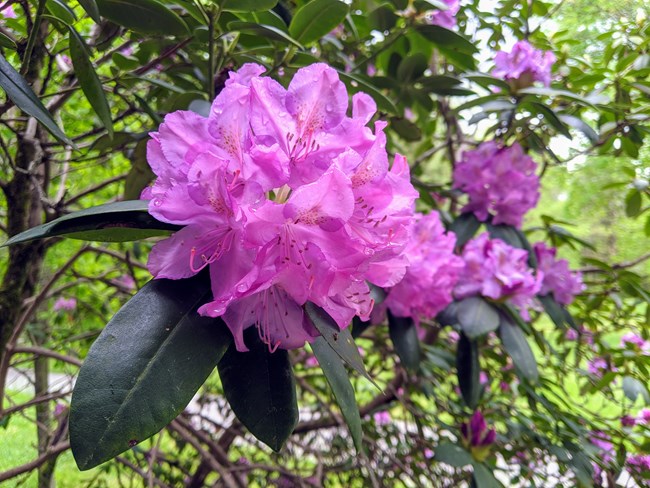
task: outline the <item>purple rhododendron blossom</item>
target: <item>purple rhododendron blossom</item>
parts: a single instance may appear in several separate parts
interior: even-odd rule
[[[421,318],[433,318],[453,300],[452,293],[464,264],[461,258],[453,254],[456,241],[455,235],[445,230],[436,211],[426,215],[417,214],[411,237],[405,251],[409,264],[404,279],[391,289],[384,303],[394,316],[411,317],[418,323]]]
[[[495,68],[492,72],[493,76],[503,78],[507,80],[517,80],[518,84],[521,88],[532,85],[535,81],[539,81],[545,86],[549,86],[551,79],[551,69],[556,60],[555,55],[550,51],[544,51],[535,49],[529,42],[523,40],[516,42],[510,52],[500,51],[495,55]]]
[[[645,340],[640,336],[632,332],[629,332],[624,334],[621,338],[621,347],[625,348],[627,347],[644,352],[650,351],[650,342]]]
[[[528,310],[532,305],[533,299],[540,289],[544,276],[543,272],[534,272],[528,265],[528,255],[527,251],[510,246],[499,239],[490,239],[486,232],[476,238],[469,241],[465,246],[462,254],[465,264],[454,291],[454,296],[458,299],[479,295],[496,300],[507,300],[519,308],[524,318],[528,318]]]
[[[389,412],[385,411],[381,411],[373,414],[373,419],[376,425],[380,426],[389,424],[392,422],[392,418]]]
[[[593,431],[589,437],[589,441],[600,450],[600,458],[602,462],[606,464],[612,462],[615,458],[615,451],[614,446],[609,436],[603,432],[599,431]]]
[[[610,368],[606,360],[602,357],[598,357],[590,361],[589,360],[587,367],[589,374],[593,375],[597,377],[602,377],[603,373],[610,370]]]
[[[567,305],[573,301],[574,297],[586,288],[582,281],[582,275],[578,272],[571,272],[568,263],[565,259],[556,259],[556,249],[547,247],[543,242],[538,242],[533,245],[538,264],[537,269],[544,273],[544,278],[540,292],[541,295],[552,293],[556,301],[562,304]]]
[[[650,409],[644,408],[639,413],[637,417],[637,423],[640,424],[650,424]]]
[[[636,419],[633,417],[629,415],[625,415],[620,418],[622,426],[627,427],[632,427],[636,425]]]
[[[325,309],[342,329],[357,315],[367,321],[373,305],[367,281],[382,287],[392,287],[404,277],[408,261],[403,252],[408,240],[417,193],[410,182],[409,168],[405,158],[397,154],[391,167],[386,150],[385,122],[375,122],[374,131],[366,125],[377,111],[373,99],[364,93],[354,94],[350,117],[348,94],[336,71],[324,64],[316,64],[297,70],[287,89],[269,77],[261,76],[265,68],[249,63],[232,73],[213,103],[208,118],[186,111],[170,113],[148,143],[148,161],[158,179],[142,195],[151,200],[148,211],[158,220],[186,226],[169,238],[154,245],[147,267],[156,278],[183,279],[209,266],[214,299],[199,308],[201,316],[222,317],[233,334],[238,351],[247,351],[242,331],[254,325],[270,350],[298,348],[318,334],[302,308],[308,300]]]
[[[640,476],[646,476],[650,475],[650,455],[644,455],[640,454],[638,455],[634,455],[627,457],[626,461],[626,465],[631,473]]]
[[[69,298],[59,297],[55,302],[53,306],[53,311],[72,311],[76,309],[77,304],[77,300],[74,298]]]
[[[16,19],[17,15],[14,10],[12,5],[9,5],[1,10],[0,11],[0,16],[1,16],[7,19]]]
[[[535,173],[536,163],[526,154],[518,143],[508,146],[502,146],[495,141],[488,141],[479,145],[477,149],[463,152],[462,160],[455,167],[453,177],[453,187],[467,193],[470,202],[461,210],[466,213],[473,212],[479,220],[486,221],[489,215],[493,216],[492,224],[508,224],[519,228],[527,211],[535,207],[539,199],[540,180]]]
[[[487,423],[481,412],[476,410],[469,421],[461,424],[461,433],[466,445],[474,447],[488,446],[494,443],[496,439],[496,432],[494,428],[488,429]]]
[[[450,29],[456,26],[456,19],[455,17],[460,8],[460,4],[459,0],[442,0],[448,6],[447,10],[437,10],[428,12],[426,16],[426,21],[430,24],[436,25]]]

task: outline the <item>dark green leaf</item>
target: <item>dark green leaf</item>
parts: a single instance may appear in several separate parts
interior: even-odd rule
[[[396,114],[398,110],[393,101],[387,97],[371,83],[367,81],[359,76],[338,71],[342,81],[345,82],[349,90],[353,92],[358,91],[362,91],[372,96],[379,109],[387,113]],[[356,87],[351,83],[356,83]]]
[[[47,0],[46,4],[46,8],[51,15],[56,18],[63,22],[64,24],[69,25],[73,24],[77,20],[75,14],[69,6],[60,0]]]
[[[70,55],[76,76],[83,92],[102,123],[109,133],[109,137],[113,137],[113,128],[112,119],[109,106],[103,90],[102,84],[98,76],[90,59],[90,53],[85,43],[73,27],[69,27],[69,43]]]
[[[401,82],[408,83],[422,76],[424,72],[428,67],[428,60],[424,54],[420,53],[415,53],[402,59],[397,70],[397,79]]]
[[[499,239],[512,246],[518,248],[524,248],[523,244],[517,231],[513,226],[503,224],[495,225],[491,224],[487,224],[487,228],[491,238],[495,238]]]
[[[149,34],[182,36],[188,34],[187,26],[179,16],[166,6],[155,0],[95,0],[102,16],[115,23],[140,33]]]
[[[147,139],[141,139],[131,153],[129,158],[131,162],[131,168],[125,179],[124,192],[124,196],[125,200],[133,200],[138,199],[143,189],[156,177],[149,165],[146,157],[147,149]]]
[[[266,345],[259,338],[256,327],[249,327],[244,333],[244,340],[250,352],[238,352],[233,343],[218,364],[218,369],[225,395],[236,416],[254,436],[276,451],[280,450],[286,440],[292,433],[299,419],[295,379],[287,351],[282,349],[271,353]]]
[[[18,49],[15,43],[11,38],[4,34],[4,33],[0,32],[0,47],[3,47],[9,49],[14,50]]]
[[[79,3],[86,12],[98,25],[101,21],[99,10],[97,4],[95,0],[79,0]]]
[[[442,311],[436,316],[436,320],[443,326],[452,326],[458,324],[458,302],[452,302]]]
[[[565,90],[560,90],[547,87],[529,87],[522,89],[518,90],[518,93],[523,94],[539,95],[543,96],[558,97],[564,98],[575,101],[584,105],[587,105],[595,108],[591,101],[576,94]]]
[[[269,10],[275,7],[279,0],[224,0],[220,3],[222,4],[222,9],[226,11],[237,12],[248,12]]]
[[[500,78],[495,77],[482,73],[469,73],[464,75],[465,78],[487,88],[487,87],[494,86],[501,88],[502,90],[509,91],[510,87],[507,82]]]
[[[222,320],[198,316],[196,309],[211,298],[210,281],[203,274],[187,280],[152,280],[141,289],[111,320],[91,348],[80,370],[72,398],[70,417],[70,436],[72,451],[80,470],[90,469],[108,460],[158,432],[182,411],[219,361],[232,341],[230,332]]]
[[[463,332],[469,339],[473,340],[479,337],[497,329],[500,322],[498,311],[484,299],[480,297],[469,297],[462,300],[457,303],[457,318]]]
[[[450,30],[443,27],[431,24],[423,24],[416,27],[417,32],[436,45],[447,49],[470,55],[478,51],[475,45],[462,36]]]
[[[461,332],[457,347],[456,360],[457,373],[459,385],[463,399],[469,408],[475,409],[478,404],[481,395],[480,378],[479,351],[477,343],[468,339],[466,335]]]
[[[361,356],[348,328],[341,330],[333,319],[321,308],[311,302],[307,302],[305,309],[310,320],[326,341],[345,363],[361,375],[372,381],[365,369]]]
[[[572,140],[572,136],[568,129],[552,109],[543,103],[533,102],[523,103],[521,108],[528,108],[533,112],[543,116],[544,122],[556,129],[558,133]]]
[[[291,36],[299,42],[304,44],[308,44],[317,40],[330,32],[342,22],[347,14],[349,9],[348,5],[338,0],[312,0],[297,10],[290,24],[289,29]]]
[[[252,33],[265,38],[276,41],[292,44],[303,50],[302,45],[283,31],[273,26],[266,25],[247,22],[235,21],[228,24],[228,28],[233,31],[238,31],[248,33]]]
[[[591,126],[581,119],[577,117],[569,115],[563,114],[558,114],[558,118],[563,122],[571,127],[575,128],[584,134],[589,140],[593,145],[599,141],[599,135]]]
[[[11,65],[5,59],[0,53],[0,85],[5,91],[7,95],[16,105],[19,108],[29,115],[34,117],[46,127],[48,131],[58,139],[69,144],[73,144],[71,142],[53,119],[51,115],[34,93],[28,84]]]
[[[555,325],[563,330],[565,327],[565,315],[561,305],[556,301],[552,294],[551,294],[537,296],[540,302],[541,302],[544,309]]]
[[[472,463],[473,467],[473,480],[476,488],[501,488],[503,487],[502,483],[497,480],[492,472],[482,463],[475,461]]]
[[[417,329],[413,320],[409,317],[396,317],[388,309],[388,314],[389,334],[398,355],[403,365],[408,369],[414,372],[418,370],[421,358],[421,349]]]
[[[465,245],[466,242],[471,239],[479,228],[481,223],[473,213],[464,213],[457,217],[452,223],[449,230],[455,233],[457,239],[456,246],[460,248]]]
[[[641,210],[642,202],[642,193],[634,189],[626,194],[625,203],[625,212],[628,217],[634,217],[638,216]]]
[[[521,328],[514,323],[506,314],[501,314],[501,323],[499,329],[499,335],[504,348],[512,359],[516,369],[521,376],[533,383],[538,381],[539,374],[535,357],[531,349]]]
[[[330,346],[323,337],[319,337],[310,345],[327,380],[350,431],[357,452],[362,452],[362,430],[360,414],[355,397],[354,390],[351,384],[343,362],[339,356]]]
[[[405,140],[412,142],[417,141],[421,139],[422,135],[420,128],[414,123],[405,118],[399,117],[392,117],[390,120],[390,127],[401,137]]]
[[[465,466],[471,464],[473,460],[471,454],[462,447],[456,444],[453,444],[449,442],[441,442],[435,449],[435,454],[434,458],[436,461],[448,464],[454,467],[460,468]]]
[[[645,403],[646,404],[650,404],[650,394],[645,384],[639,380],[630,376],[624,376],[623,379],[623,390],[628,399],[635,403],[637,399],[640,395]]]
[[[71,213],[46,224],[35,227],[10,238],[3,246],[7,246],[38,239],[55,236],[64,236],[77,239],[110,242],[119,242],[135,240],[158,235],[166,235],[169,231],[180,230],[179,226],[158,221],[148,213],[148,201],[143,200],[117,202],[98,206]]]

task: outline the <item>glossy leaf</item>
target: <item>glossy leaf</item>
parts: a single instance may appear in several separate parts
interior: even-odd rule
[[[451,225],[449,230],[450,230],[456,234],[456,247],[460,248],[465,245],[466,242],[472,238],[480,227],[481,223],[473,213],[463,213],[454,220]]]
[[[555,299],[552,294],[548,293],[550,294],[538,296],[538,299],[541,303],[544,309],[544,310],[551,319],[556,326],[563,329],[566,321],[564,311],[562,307]]]
[[[457,303],[457,318],[461,328],[464,333],[469,339],[473,340],[488,333],[497,329],[500,322],[498,311],[484,299],[480,297],[469,297],[462,300]]]
[[[256,327],[250,327],[243,333],[249,352],[238,352],[233,343],[219,363],[218,368],[225,396],[237,417],[255,437],[266,444],[274,450],[279,451],[296,426],[299,419],[295,379],[287,351],[282,349],[271,353],[266,345],[259,339]]]
[[[585,105],[595,108],[591,101],[567,90],[560,90],[552,88],[535,86],[521,89],[517,93],[524,94],[539,95],[544,96],[565,98],[579,103]]]
[[[627,398],[634,402],[641,396],[645,404],[648,405],[650,404],[650,394],[648,391],[646,384],[637,379],[630,376],[624,376],[622,384],[623,390]]]
[[[495,225],[491,224],[487,224],[487,228],[490,236],[492,238],[500,239],[511,246],[518,248],[524,248],[523,244],[517,231],[513,226],[503,224]]]
[[[348,328],[341,330],[333,319],[321,308],[310,302],[306,302],[305,309],[309,318],[325,340],[346,364],[361,375],[372,381],[365,369],[361,356]]]
[[[627,193],[625,200],[625,214],[629,217],[634,217],[638,216],[641,211],[642,203],[642,194],[638,190],[632,189]]]
[[[445,49],[467,54],[472,54],[478,51],[478,50],[474,44],[464,37],[450,30],[440,26],[431,24],[421,24],[416,27],[417,32],[434,44]]]
[[[130,153],[129,158],[131,162],[131,168],[125,179],[124,190],[124,198],[127,200],[133,200],[138,199],[143,189],[156,177],[151,168],[146,158],[147,148],[147,139],[142,139],[137,144],[135,148]]]
[[[46,4],[46,8],[49,13],[54,17],[62,22],[67,25],[72,25],[77,19],[72,9],[66,4],[60,0],[47,0]]]
[[[456,359],[456,366],[459,385],[463,399],[469,408],[474,409],[478,404],[481,395],[480,378],[479,351],[477,343],[468,339],[466,335],[461,333],[457,346]]]
[[[44,125],[49,132],[58,139],[69,144],[73,144],[71,142],[53,119],[51,115],[34,93],[29,85],[12,66],[8,63],[4,57],[0,54],[0,87],[2,87],[8,96],[15,104],[19,108],[29,115],[37,119],[40,123]]]
[[[94,241],[115,242],[131,241],[153,236],[164,235],[170,231],[179,230],[179,226],[158,221],[148,213],[148,200],[133,200],[112,203],[89,208],[66,215],[53,221],[27,230],[9,239],[3,246],[7,246],[42,238],[57,236],[65,236],[71,238]]]
[[[247,33],[251,33],[271,40],[283,42],[288,44],[292,44],[301,49],[304,49],[301,44],[286,33],[274,26],[238,21],[228,23],[228,28],[233,31],[237,31]]]
[[[379,110],[392,114],[398,113],[398,110],[394,102],[387,97],[370,82],[359,76],[338,71],[340,78],[347,85],[349,92],[361,91],[365,92],[373,98]],[[356,88],[352,83],[357,84]]]
[[[310,345],[331,388],[337,403],[347,424],[357,452],[362,452],[362,428],[360,414],[356,401],[354,391],[343,362],[339,356],[331,347],[323,337],[319,337]]]
[[[539,374],[535,357],[531,349],[521,328],[517,325],[505,314],[501,314],[501,323],[499,329],[499,335],[504,348],[511,358],[519,375],[533,383],[538,382]]]
[[[158,432],[182,411],[222,357],[232,340],[229,330],[221,320],[197,315],[196,309],[211,298],[210,282],[205,274],[186,280],[153,280],[146,284],[111,320],[91,348],[81,368],[73,391],[70,416],[70,436],[72,451],[80,470],[90,469],[108,460]]]
[[[90,59],[90,51],[83,40],[73,27],[69,27],[69,45],[70,55],[76,76],[83,92],[111,138],[113,135],[113,124],[109,106],[100,80]]]
[[[493,473],[482,463],[475,461],[472,463],[473,467],[473,474],[472,474],[474,486],[477,488],[502,488],[503,484],[497,480]]]
[[[473,460],[471,454],[461,446],[447,442],[442,442],[435,448],[434,459],[439,462],[445,463],[457,468],[461,468],[472,463]]]
[[[115,23],[137,32],[148,34],[183,36],[188,34],[187,26],[179,16],[166,6],[155,0],[95,0],[102,16]]]
[[[99,9],[95,0],[78,0],[79,3],[89,16],[97,23],[101,23],[101,18],[100,14]]]
[[[563,114],[558,114],[558,118],[567,125],[576,129],[583,133],[589,140],[593,145],[599,141],[599,136],[597,132],[587,123],[581,119],[577,117],[571,115]]]
[[[316,41],[330,32],[341,23],[342,23],[349,10],[349,6],[338,0],[312,0],[304,5],[296,11],[292,20],[289,26],[289,31],[292,37],[301,43],[306,44]]]
[[[17,48],[16,44],[15,43],[11,38],[4,34],[4,33],[0,32],[0,47],[7,48],[7,49],[16,50]]]
[[[221,0],[222,10],[234,12],[248,12],[269,10],[275,7],[279,0]]]
[[[389,310],[388,315],[389,335],[397,353],[402,363],[405,367],[413,372],[418,370],[421,358],[421,349],[417,329],[413,320],[409,317],[396,317]]]

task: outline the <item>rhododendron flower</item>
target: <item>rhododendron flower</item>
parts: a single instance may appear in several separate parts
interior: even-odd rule
[[[464,265],[461,258],[453,254],[456,238],[453,233],[446,233],[436,211],[426,215],[417,214],[411,238],[405,250],[409,265],[404,279],[391,289],[384,303],[394,316],[411,317],[418,323],[421,318],[433,318],[453,300],[452,291],[458,280],[458,276]]]
[[[599,378],[602,377],[603,373],[610,370],[610,368],[607,362],[604,358],[598,357],[590,361],[589,360],[587,367],[589,374],[593,375]]]
[[[0,16],[1,16],[7,19],[16,19],[17,15],[14,10],[12,5],[9,5],[1,10],[0,11]]]
[[[523,88],[532,85],[535,81],[539,81],[545,86],[549,86],[551,79],[551,72],[552,66],[556,60],[555,55],[550,51],[544,51],[535,49],[529,42],[524,40],[516,42],[510,52],[500,51],[495,55],[495,68],[492,72],[493,76],[515,81],[518,88]]]
[[[650,351],[650,342],[645,340],[640,336],[632,332],[629,332],[624,334],[621,338],[621,347],[625,348],[629,348],[640,351],[645,352]]]
[[[630,416],[631,415],[625,415],[620,418],[622,426],[627,427],[632,427],[636,425],[636,420],[635,418]]]
[[[626,461],[626,465],[631,473],[640,476],[644,476],[646,477],[650,475],[650,455],[634,455],[627,457]]]
[[[487,423],[481,412],[476,410],[469,421],[460,425],[463,444],[469,449],[473,457],[479,461],[485,460],[488,456],[490,451],[490,446],[496,441],[496,430],[493,428],[488,429]]]
[[[585,289],[580,272],[574,273],[570,271],[567,260],[562,259],[556,260],[556,249],[547,247],[543,242],[536,242],[533,247],[537,260],[537,270],[544,272],[544,278],[540,292],[541,295],[552,293],[556,301],[562,304],[567,305],[571,303],[576,295]]]
[[[387,425],[391,423],[392,422],[392,418],[389,412],[385,411],[381,411],[374,414],[373,415],[373,419],[376,425],[379,426]]]
[[[430,24],[436,25],[450,29],[456,26],[456,19],[455,17],[460,8],[460,4],[459,0],[442,0],[448,7],[446,10],[436,10],[428,12],[426,16],[426,21]]]
[[[642,424],[650,424],[650,409],[645,408],[640,411],[640,412],[637,417],[637,423]]]
[[[527,309],[532,306],[532,302],[535,296],[540,290],[544,274],[538,271],[536,275],[528,265],[528,255],[527,251],[515,248],[498,239],[490,239],[486,232],[465,244],[462,255],[465,265],[460,275],[459,280],[454,290],[455,297],[459,299],[479,295],[496,300],[506,300],[519,308],[524,318],[528,318]]]
[[[469,202],[462,210],[467,213],[472,211],[480,221],[485,221],[492,214],[494,224],[507,224],[517,227],[521,227],[524,214],[537,204],[540,195],[539,188],[539,178],[535,175],[536,164],[523,150],[518,143],[508,146],[500,146],[495,140],[482,143],[476,150],[463,152],[462,160],[455,167],[453,177],[453,187],[468,194]]]
[[[615,459],[615,451],[614,446],[609,436],[603,432],[599,431],[593,431],[589,437],[589,441],[600,450],[600,456],[599,456],[603,463],[609,463]]]
[[[357,315],[366,321],[374,305],[367,282],[383,287],[394,286],[404,275],[408,262],[403,250],[408,241],[416,192],[411,185],[407,161],[398,154],[391,168],[386,151],[385,122],[375,122],[374,131],[366,125],[377,109],[368,94],[354,94],[350,117],[348,95],[335,70],[324,64],[315,64],[298,70],[286,89],[272,78],[261,76],[265,68],[249,63],[230,75],[206,118],[189,111],[170,113],[148,144],[148,160],[157,178],[152,187],[143,192],[143,198],[150,198],[149,211],[158,220],[186,226],[169,238],[156,244],[149,257],[148,267],[156,278],[183,279],[209,266],[213,299],[199,308],[200,315],[222,317],[233,334],[238,351],[247,351],[242,330],[254,326],[270,350],[298,348],[318,334],[302,308],[308,300],[325,309],[342,329]]]
[[[55,302],[53,306],[53,311],[72,311],[76,309],[77,304],[77,300],[74,298],[69,298],[59,297]]]

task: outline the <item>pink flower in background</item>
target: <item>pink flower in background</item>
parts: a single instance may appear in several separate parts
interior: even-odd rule
[[[495,68],[492,72],[492,76],[504,78],[506,80],[517,80],[517,85],[521,88],[532,85],[535,81],[539,81],[545,86],[549,86],[551,79],[551,70],[556,58],[554,54],[550,51],[544,51],[535,49],[529,42],[523,40],[516,43],[510,52],[500,51],[495,55]]]
[[[233,334],[238,351],[248,350],[243,340],[243,330],[254,325],[270,350],[298,348],[318,334],[301,307],[309,300],[324,308],[343,329],[356,315],[367,321],[374,304],[367,282],[383,287],[395,286],[405,274],[408,261],[403,251],[408,241],[417,191],[411,186],[408,163],[398,154],[391,167],[386,150],[385,122],[377,122],[373,130],[366,126],[377,110],[373,100],[363,92],[353,95],[351,117],[347,92],[336,71],[324,64],[315,64],[298,70],[286,89],[272,78],[262,76],[264,67],[248,63],[230,76],[206,118],[186,110],[169,114],[148,145],[148,160],[158,179],[142,195],[151,200],[148,211],[159,220],[186,226],[169,238],[154,245],[147,265],[156,278],[183,279],[209,266],[212,283],[213,300],[198,309],[203,316],[222,317]]]
[[[632,332],[628,332],[623,335],[621,339],[621,347],[625,348],[629,348],[640,351],[645,352],[650,351],[650,342],[645,340],[640,336]]]
[[[599,431],[593,431],[589,437],[589,441],[600,450],[600,458],[602,462],[606,464],[612,462],[615,458],[615,451],[614,446],[609,436],[603,432]]]
[[[543,242],[538,242],[533,245],[538,264],[537,269],[544,273],[544,278],[540,292],[541,295],[552,293],[556,301],[562,304],[567,305],[573,301],[574,297],[585,289],[580,272],[574,273],[570,271],[567,260],[561,259],[556,259],[556,249],[547,247]]]
[[[464,213],[473,212],[479,220],[486,221],[491,214],[493,224],[506,224],[521,228],[524,215],[537,204],[540,194],[539,178],[535,174],[536,164],[523,150],[518,143],[508,146],[500,146],[495,140],[482,143],[476,150],[463,152],[462,160],[455,167],[453,177],[453,187],[467,193],[470,202],[462,209]]]
[[[404,279],[391,288],[385,302],[395,316],[411,317],[418,323],[421,318],[433,318],[453,300],[452,291],[458,279],[459,274],[464,265],[461,258],[453,254],[456,241],[455,234],[445,232],[437,211],[426,215],[417,214],[411,238],[405,250],[409,263]]]
[[[457,22],[455,17],[460,8],[460,4],[459,0],[442,0],[448,6],[447,10],[436,10],[428,12],[426,16],[426,19],[429,24],[437,25],[449,29],[455,27]]]
[[[126,275],[126,274],[117,278],[115,281],[116,284],[121,287],[128,291],[133,291],[136,287],[136,283],[132,276],[130,275]]]
[[[650,409],[645,408],[640,411],[637,417],[637,423],[640,424],[650,424]]]
[[[308,367],[314,367],[319,366],[319,363],[316,357],[314,356],[309,356],[306,360],[305,362],[305,366]]]
[[[579,337],[579,332],[574,329],[570,328],[566,330],[565,337],[566,340],[574,341],[578,339]]]
[[[636,425],[636,420],[635,418],[628,415],[623,415],[625,416],[621,417],[621,422],[622,426],[627,427],[631,427]]]
[[[610,370],[609,366],[607,362],[604,358],[598,357],[590,361],[589,360],[587,367],[589,374],[593,375],[599,378],[602,377],[603,373]]]
[[[631,473],[639,476],[648,477],[650,474],[650,455],[640,455],[636,455],[628,456],[625,463],[627,467]]]
[[[8,6],[1,10],[0,11],[0,16],[1,16],[7,19],[16,19],[17,15],[14,10],[12,5],[8,5]]]
[[[386,411],[379,411],[381,412],[376,412],[373,416],[374,421],[377,426],[381,426],[391,424],[392,420],[390,413]]]
[[[528,255],[527,251],[515,248],[498,239],[490,239],[486,232],[471,240],[465,245],[462,255],[465,262],[465,266],[460,275],[459,280],[454,290],[454,294],[457,299],[480,295],[495,300],[507,300],[519,308],[524,318],[528,317],[527,309],[532,306],[532,301],[540,289],[544,274],[540,272],[535,273],[527,266]]]
[[[59,297],[55,302],[53,306],[53,311],[72,311],[76,309],[77,305],[77,300],[74,298],[69,298]]]
[[[488,429],[487,423],[482,413],[478,409],[472,416],[469,422],[466,422],[461,425],[461,433],[463,438],[467,445],[472,446],[484,446],[492,444],[496,439],[496,432],[494,428]]]

